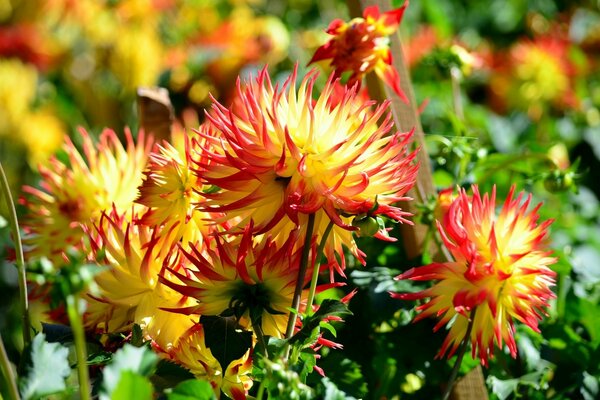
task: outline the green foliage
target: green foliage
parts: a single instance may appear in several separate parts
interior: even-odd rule
[[[152,388],[148,378],[154,371],[158,360],[158,356],[149,349],[145,347],[136,347],[126,344],[123,348],[116,352],[113,357],[111,363],[106,366],[103,371],[103,376],[100,394],[100,399],[111,399],[117,389],[119,389],[121,394],[128,394],[130,389],[139,387],[142,392],[152,394]],[[150,386],[150,391],[147,390]]]
[[[167,400],[217,400],[210,383],[206,382],[207,381],[194,380],[187,380],[180,383],[167,393]]]
[[[32,341],[27,364],[23,375],[19,383],[20,389],[20,393],[23,399],[40,399],[52,394],[64,392],[67,389],[65,379],[70,375],[71,371],[68,359],[69,350],[65,347],[58,343],[48,343],[44,334],[38,333]]]
[[[205,329],[205,341],[206,345],[211,351],[213,355],[224,369],[234,360],[238,359],[244,355],[252,345],[252,333],[241,328],[237,322],[236,318],[232,316],[227,317],[215,316],[201,316],[200,321],[203,325]]]
[[[147,378],[129,370],[121,370],[120,377],[116,386],[112,391],[110,397],[111,400],[126,400],[133,399],[148,400],[153,399],[153,386]]]

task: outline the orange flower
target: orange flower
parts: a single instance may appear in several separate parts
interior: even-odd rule
[[[349,22],[345,22],[339,19],[332,21],[326,32],[334,37],[317,49],[309,64],[326,59],[331,59],[330,65],[334,68],[334,73],[337,78],[345,71],[353,72],[347,84],[351,86],[356,83],[360,83],[366,74],[373,71],[404,101],[409,102],[400,86],[400,76],[392,64],[392,56],[389,46],[389,36],[397,30],[408,3],[406,1],[403,6],[397,9],[380,13],[378,6],[371,6],[364,9],[363,18],[354,18]]]
[[[206,161],[198,163],[198,173],[202,181],[221,189],[215,193],[205,193],[208,202],[197,205],[202,210],[228,213],[229,218],[238,217],[243,227],[253,220],[255,233],[268,233],[281,243],[298,226],[302,226],[310,214],[316,214],[315,236],[321,237],[330,221],[335,224],[332,242],[338,243],[335,252],[342,257],[342,244],[361,257],[350,234],[352,217],[363,214],[385,215],[397,221],[406,222],[410,214],[395,205],[399,200],[406,200],[405,194],[413,186],[418,166],[413,162],[417,152],[410,153],[408,148],[412,133],[389,133],[393,126],[390,115],[386,113],[389,101],[371,111],[372,101],[362,101],[355,88],[344,88],[343,96],[333,96],[335,88],[333,76],[315,101],[311,92],[317,76],[314,72],[303,79],[300,88],[296,91],[296,71],[291,75],[283,85],[273,88],[267,72],[263,69],[256,81],[243,87],[239,84],[237,105],[232,111],[217,103],[213,104],[213,111],[208,117],[213,128],[199,131],[207,144],[202,148]],[[387,238],[386,229],[380,229],[377,236]],[[379,206],[373,211],[376,199]]]
[[[445,245],[456,260],[410,269],[396,278],[424,281],[436,280],[435,286],[417,293],[391,294],[396,298],[411,300],[430,298],[429,302],[417,307],[419,314],[414,321],[430,316],[440,317],[434,331],[447,324],[452,325],[437,357],[447,353],[449,357],[453,355],[465,336],[472,311],[476,309],[471,336],[473,358],[477,355],[485,366],[493,354],[494,343],[500,348],[506,343],[512,356],[516,356],[517,348],[514,338],[514,320],[520,321],[539,333],[538,321],[554,294],[550,288],[554,283],[555,273],[548,267],[556,261],[545,248],[544,243],[551,220],[539,224],[537,211],[542,204],[527,212],[532,197],[521,194],[514,198],[514,186],[500,211],[497,215],[495,209],[495,189],[490,196],[481,197],[475,184],[472,198],[463,190],[449,208],[442,224],[437,223]]]
[[[123,147],[114,131],[105,129],[100,136],[99,143],[94,144],[87,132],[81,130],[84,156],[82,156],[67,136],[64,149],[68,157],[68,164],[53,156],[48,166],[39,166],[42,178],[41,189],[26,186],[22,190],[30,196],[20,200],[29,209],[23,226],[28,235],[24,241],[32,248],[29,255],[35,257],[46,256],[57,264],[61,263],[68,246],[72,246],[80,250],[84,249],[84,227],[91,231],[93,224],[99,222],[102,212],[114,206],[120,212],[130,211],[134,201],[138,194],[138,187],[142,181],[142,172],[146,165],[147,157],[153,142],[140,133],[136,146],[130,132],[126,131],[127,147]]]

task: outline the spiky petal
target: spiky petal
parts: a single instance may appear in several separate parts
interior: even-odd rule
[[[438,227],[445,245],[450,251],[455,261],[434,264],[411,269],[396,278],[424,281],[435,280],[435,285],[418,293],[392,293],[393,297],[408,300],[431,299],[416,309],[420,312],[415,321],[431,316],[440,318],[435,330],[453,321],[438,356],[452,356],[465,336],[471,311],[477,307],[471,338],[473,357],[478,357],[485,366],[493,353],[495,345],[502,348],[505,343],[514,358],[518,352],[514,337],[514,321],[520,321],[536,331],[550,299],[554,297],[551,287],[555,281],[555,272],[548,267],[557,261],[546,248],[545,241],[551,220],[538,223],[538,211],[540,204],[530,211],[531,195],[520,194],[514,197],[514,186],[498,214],[495,208],[495,187],[491,195],[480,196],[478,187],[474,184],[472,198],[463,189],[450,206],[442,222]]]

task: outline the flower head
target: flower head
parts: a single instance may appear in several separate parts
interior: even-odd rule
[[[493,97],[501,108],[510,107],[525,111],[534,119],[539,119],[544,111],[551,107],[558,109],[577,108],[579,102],[574,89],[574,79],[583,66],[574,61],[571,55],[573,46],[570,42],[567,34],[558,30],[550,35],[540,36],[530,39],[523,39],[514,44],[509,50],[507,54],[502,54],[501,59],[490,83]]]
[[[401,8],[381,13],[378,6],[365,7],[362,18],[354,18],[349,22],[345,22],[339,19],[332,21],[326,32],[333,37],[325,44],[317,49],[309,64],[320,60],[331,59],[331,65],[337,78],[346,71],[352,72],[348,85],[359,83],[366,74],[373,71],[404,101],[408,101],[400,86],[400,78],[398,72],[392,65],[392,56],[389,46],[389,36],[397,30],[405,10],[408,4],[406,2]]]
[[[409,214],[393,204],[406,199],[405,194],[414,184],[417,168],[414,159],[417,153],[408,151],[412,133],[389,133],[393,126],[390,115],[386,113],[388,101],[372,110],[373,101],[362,102],[355,88],[344,88],[344,96],[333,96],[335,85],[332,77],[317,99],[312,98],[316,74],[309,74],[296,90],[296,71],[280,86],[273,87],[267,73],[264,69],[255,81],[243,87],[239,85],[238,102],[232,111],[218,103],[213,104],[213,112],[208,115],[212,128],[199,131],[207,144],[202,148],[206,161],[197,164],[197,171],[202,181],[221,189],[215,193],[205,194],[207,202],[197,206],[203,210],[225,212],[231,217],[240,217],[240,226],[246,226],[253,219],[255,233],[269,232],[275,239],[284,238],[313,213],[322,222],[316,226],[315,234],[320,237],[330,221],[336,225],[333,235],[338,242],[351,249],[355,247],[350,231],[355,229],[350,225],[352,217],[369,212],[403,222]],[[380,229],[379,236],[384,238],[386,230]]]
[[[68,245],[83,250],[84,226],[90,231],[94,223],[98,223],[103,211],[108,211],[114,206],[120,213],[130,210],[138,193],[138,187],[142,181],[142,172],[146,165],[147,157],[153,141],[148,139],[141,132],[136,145],[130,132],[126,132],[127,146],[123,146],[114,131],[105,129],[100,136],[99,143],[94,144],[87,132],[81,130],[84,156],[82,156],[68,137],[63,148],[68,158],[68,164],[55,157],[51,159],[48,166],[40,166],[39,170],[42,177],[41,189],[26,186],[23,190],[28,196],[20,201],[27,206],[28,212],[24,224],[24,228],[28,235],[24,241],[31,246],[30,257],[45,256],[60,264]]]
[[[110,333],[128,330],[134,323],[140,325],[143,333],[147,338],[152,339],[159,348],[166,350],[176,344],[179,338],[193,323],[190,318],[164,311],[163,308],[189,305],[188,299],[171,289],[159,283],[159,277],[166,265],[171,263],[176,264],[177,253],[172,251],[173,241],[169,240],[172,234],[160,235],[158,226],[151,228],[137,224],[133,224],[114,210],[109,214],[104,213],[96,228],[98,235],[97,241],[92,241],[94,253],[97,260],[100,250],[104,253],[110,268],[98,274],[95,278],[100,293],[87,296],[91,306],[86,316],[86,326],[101,333]]]
[[[500,349],[505,342],[512,356],[516,357],[517,349],[514,338],[514,320],[520,321],[538,332],[538,323],[553,294],[550,288],[554,283],[555,273],[548,267],[556,261],[545,248],[544,243],[551,220],[539,224],[537,211],[541,205],[528,212],[531,196],[524,197],[523,192],[514,199],[514,186],[498,215],[495,209],[495,189],[490,196],[480,196],[477,186],[473,186],[473,197],[468,196],[463,189],[450,207],[442,222],[438,227],[445,245],[450,251],[455,260],[444,263],[436,263],[411,269],[396,278],[425,281],[432,280],[438,281],[432,287],[417,293],[391,294],[396,298],[411,300],[430,298],[428,302],[416,307],[420,313],[414,320],[419,320],[429,316],[440,317],[434,331],[449,323],[450,328],[438,356],[452,356],[465,336],[472,311],[476,309],[470,338],[474,357],[478,356],[483,364],[487,364],[489,356],[493,356],[494,342]]]
[[[160,278],[166,285],[189,297],[197,300],[197,304],[189,307],[171,310],[189,314],[234,316],[243,327],[255,330],[260,328],[264,334],[276,337],[284,337],[288,316],[287,308],[291,305],[297,278],[301,252],[294,250],[293,246],[297,240],[297,233],[291,235],[283,247],[279,247],[272,241],[267,239],[255,244],[249,226],[242,237],[238,241],[228,242],[218,238],[215,242],[217,249],[206,249],[205,254],[194,246],[190,252],[180,249],[190,263],[183,272],[171,271],[174,278],[170,280],[167,276]],[[175,278],[184,284],[175,283]]]

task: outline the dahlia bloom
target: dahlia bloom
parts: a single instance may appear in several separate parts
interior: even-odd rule
[[[205,199],[201,196],[202,185],[197,176],[192,173],[190,169],[193,165],[191,157],[200,154],[189,147],[193,146],[186,133],[182,129],[175,131],[172,139],[173,143],[164,142],[156,147],[150,155],[143,183],[139,188],[140,196],[135,202],[148,207],[147,211],[138,222],[148,226],[163,226],[162,232],[175,232],[172,240],[184,243],[200,243],[214,231],[215,226],[206,222],[212,218],[209,214],[197,210],[193,204],[201,202]]]
[[[84,241],[85,236],[84,227],[91,231],[93,224],[98,223],[103,211],[109,210],[114,206],[119,213],[130,210],[138,193],[138,187],[142,182],[142,172],[146,165],[147,157],[153,142],[140,133],[136,145],[130,132],[126,132],[127,147],[122,145],[114,131],[105,129],[100,136],[99,143],[94,144],[87,132],[81,130],[84,156],[82,156],[68,137],[63,148],[68,157],[68,164],[53,156],[47,166],[40,166],[39,170],[42,178],[41,189],[26,186],[22,190],[28,195],[20,201],[29,209],[23,224],[26,234],[25,243],[32,248],[28,254],[33,257],[45,256],[60,265],[69,245],[81,250],[86,248]]]
[[[525,111],[534,119],[539,119],[548,107],[554,107],[560,109],[577,108],[579,102],[575,91],[574,79],[583,66],[573,61],[571,55],[572,45],[569,41],[567,33],[556,31],[550,35],[521,40],[512,46],[506,54],[501,54],[499,62],[490,82],[492,93],[499,108],[513,107]]]
[[[316,214],[315,235],[320,238],[330,221],[335,224],[332,241],[341,245],[334,251],[342,258],[341,243],[352,250],[356,247],[350,234],[352,217],[362,214],[385,215],[396,221],[410,223],[406,218],[409,213],[392,204],[408,198],[404,196],[413,185],[418,167],[414,161],[417,152],[410,153],[408,149],[412,133],[390,133],[393,126],[390,115],[386,113],[389,101],[372,110],[373,101],[363,102],[357,93],[357,88],[344,88],[343,96],[333,96],[335,85],[332,76],[319,97],[313,101],[313,86],[318,74],[312,73],[303,79],[296,91],[296,70],[283,85],[274,88],[265,68],[255,81],[244,86],[238,85],[238,101],[232,111],[215,101],[212,113],[208,115],[212,129],[203,129],[198,134],[207,141],[201,147],[206,160],[198,163],[196,172],[203,182],[221,189],[215,193],[205,193],[206,202],[197,206],[204,211],[227,212],[228,216],[240,219],[239,226],[247,226],[252,218],[254,222],[254,233],[268,233],[281,243],[298,226],[302,226],[310,214]],[[387,230],[381,229],[377,235],[385,239]],[[379,206],[373,211],[375,200]]]
[[[397,95],[404,101],[409,102],[400,86],[400,78],[398,72],[392,65],[392,56],[389,46],[389,40],[388,36],[396,32],[408,3],[406,2],[401,8],[380,13],[378,6],[371,6],[364,9],[363,18],[355,18],[348,22],[337,19],[331,22],[326,32],[333,37],[325,44],[317,49],[309,64],[326,59],[331,59],[330,65],[334,68],[334,73],[337,78],[345,71],[352,71],[348,84],[353,85],[361,82],[363,77],[368,73],[373,71],[381,79],[394,90]]]
[[[180,248],[188,262],[183,271],[169,270],[173,278],[164,275],[160,279],[165,285],[188,297],[197,300],[197,304],[187,307],[172,308],[170,311],[188,314],[235,316],[241,326],[255,331],[263,329],[258,333],[280,338],[284,337],[289,313],[288,308],[292,302],[300,261],[300,251],[294,250],[294,245],[298,240],[298,233],[291,234],[284,246],[280,247],[268,239],[254,243],[250,225],[239,240],[227,242],[218,237],[215,242],[216,249],[206,248],[203,253],[193,245],[190,252]],[[183,284],[175,283],[176,278]]]
[[[453,355],[465,336],[472,312],[477,308],[470,337],[473,357],[478,356],[484,366],[493,355],[495,343],[500,349],[505,342],[512,356],[516,358],[517,348],[514,338],[514,320],[522,322],[538,333],[538,323],[550,299],[554,297],[551,287],[555,281],[555,272],[548,267],[556,261],[545,247],[544,243],[551,220],[538,223],[538,210],[541,204],[528,212],[531,196],[524,197],[522,192],[514,199],[514,186],[498,214],[495,208],[495,188],[490,196],[481,196],[475,184],[472,198],[463,189],[451,205],[442,222],[437,224],[444,243],[456,261],[436,263],[408,270],[396,278],[424,281],[437,280],[433,286],[418,293],[391,293],[393,297],[408,300],[431,299],[416,308],[420,312],[415,321],[431,316],[441,318],[433,330],[436,331],[446,324],[450,325],[449,332],[437,357]]]
[[[164,266],[171,263],[176,264],[177,253],[172,251],[172,234],[159,235],[158,227],[151,228],[141,225],[134,225],[122,215],[118,215],[114,210],[109,214],[104,213],[96,228],[98,235],[97,240],[91,239],[96,260],[103,252],[110,268],[98,274],[94,279],[99,289],[99,294],[88,294],[87,298],[90,305],[85,317],[87,328],[102,333],[109,333],[129,330],[134,323],[140,326],[145,337],[152,340],[160,349],[167,350],[174,346],[182,335],[193,325],[191,318],[162,310],[166,308],[190,305],[191,301],[173,290],[159,283],[159,274],[163,273]]]

